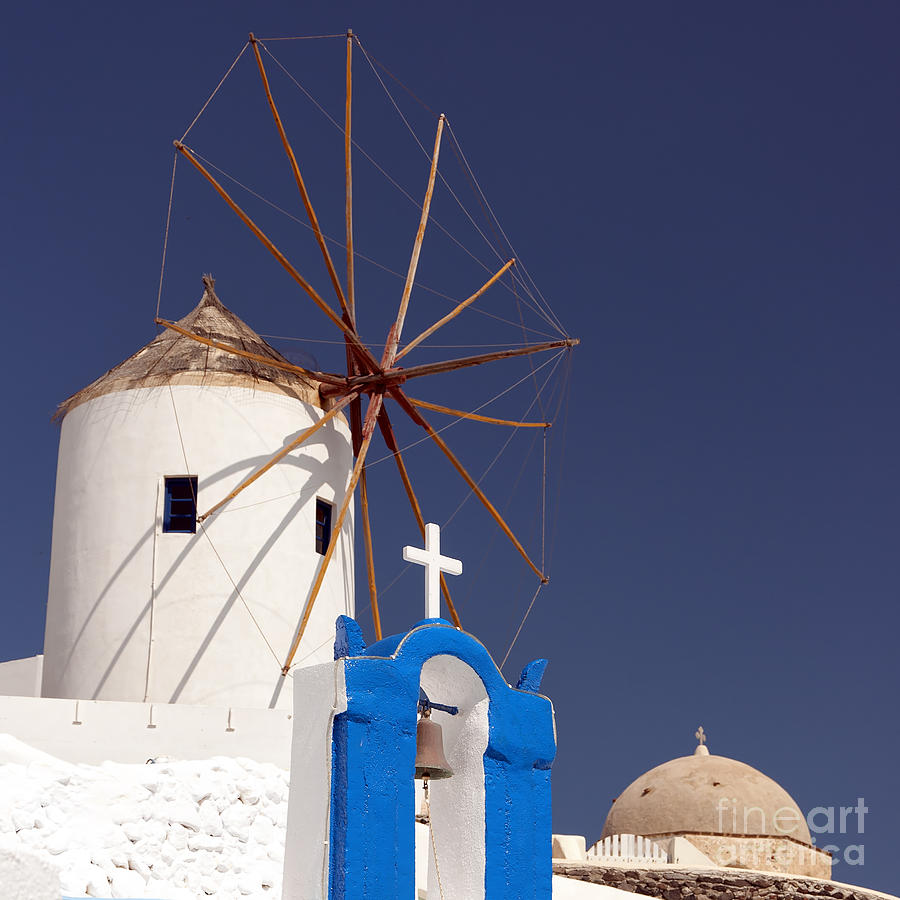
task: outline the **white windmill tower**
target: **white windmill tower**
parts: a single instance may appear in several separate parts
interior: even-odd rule
[[[175,154],[197,171],[344,337],[346,373],[314,372],[288,363],[217,300],[210,280],[201,306],[178,323],[155,318],[168,332],[63,405],[64,424],[59,464],[43,686],[44,695],[226,706],[288,704],[270,673],[327,658],[336,615],[352,613],[352,517],[357,489],[367,565],[367,582],[376,640],[382,639],[366,483],[366,459],[377,429],[397,466],[404,493],[424,539],[426,522],[390,419],[398,410],[432,441],[517,550],[542,585],[548,582],[541,557],[534,560],[482,488],[420,410],[517,429],[549,427],[549,422],[500,419],[411,397],[406,382],[520,356],[556,350],[556,361],[578,343],[538,306],[561,338],[435,362],[400,366],[400,360],[461,314],[508,274],[518,309],[520,288],[529,294],[527,282],[512,274],[512,257],[472,293],[411,340],[402,338],[436,182],[445,115],[439,116],[423,204],[397,312],[380,351],[364,343],[357,329],[352,216],[351,61],[355,36],[348,31],[344,141],[347,286],[342,285],[273,96],[261,50],[269,51],[251,34],[249,41],[273,118],[336,295],[339,311],[328,303],[231,196],[183,139],[175,142]],[[270,476],[233,498],[231,493],[270,465],[272,448],[301,443],[301,452],[274,460],[283,482],[278,491]],[[444,578],[438,578],[451,621],[462,627]],[[190,517],[201,508],[217,513],[195,532]],[[309,428],[330,415],[330,419],[310,444]],[[316,541],[331,524],[341,540]],[[188,512],[188,528],[178,527],[183,508]],[[339,412],[348,408],[349,429]]]
[[[177,324],[191,333],[254,353],[259,360],[226,353],[169,330],[61,405],[62,426],[56,488],[42,696],[260,708],[291,708],[291,678],[282,678],[280,670],[330,536],[332,504],[346,492],[353,461],[350,432],[342,415],[321,399],[316,385],[294,371],[272,367],[287,361],[217,299],[212,279],[205,276],[202,302]],[[336,536],[334,556],[294,661],[300,665],[330,660],[336,615],[353,615],[353,510]],[[274,452],[324,419],[328,420],[294,453],[287,453],[261,478],[203,522],[203,513],[268,462]]]

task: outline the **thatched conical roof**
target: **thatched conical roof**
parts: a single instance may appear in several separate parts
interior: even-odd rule
[[[77,405],[109,393],[173,384],[242,386],[282,393],[317,406],[322,406],[317,385],[303,376],[203,345],[167,328],[143,348],[59,405],[56,417],[61,418]],[[194,333],[247,351],[283,362],[289,362],[237,316],[223,305],[215,293],[213,277],[203,276],[204,294],[199,304],[176,324]]]

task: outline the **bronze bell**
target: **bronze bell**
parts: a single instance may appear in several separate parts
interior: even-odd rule
[[[415,779],[429,779],[434,780],[452,777],[453,773],[445,757],[442,740],[442,731],[441,726],[430,719],[430,714],[426,713],[417,723],[417,750],[415,764]]]

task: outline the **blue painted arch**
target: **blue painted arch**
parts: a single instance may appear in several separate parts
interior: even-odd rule
[[[434,656],[451,655],[468,665],[480,679],[488,696],[488,744],[483,756],[485,785],[485,897],[491,900],[549,900],[551,892],[551,816],[550,769],[556,749],[551,701],[531,690],[509,687],[484,645],[443,620],[425,620],[407,633],[386,638],[352,657],[349,653],[361,649],[352,620],[339,621],[337,649],[344,662],[347,709],[334,720],[330,855],[330,897],[341,898],[415,896],[414,822],[415,818],[413,780],[418,697],[422,667]],[[540,676],[535,669],[521,682],[536,690]]]

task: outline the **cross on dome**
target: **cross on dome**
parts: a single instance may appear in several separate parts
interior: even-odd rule
[[[694,756],[710,756],[709,751],[705,744],[706,744],[707,736],[702,726],[701,725],[695,733],[695,736],[698,741],[698,744],[694,752]]]
[[[403,546],[403,560],[425,566],[425,618],[440,618],[440,572],[455,575],[462,574],[462,561],[441,555],[440,550],[440,529],[437,524],[428,523],[425,528],[425,549]]]

